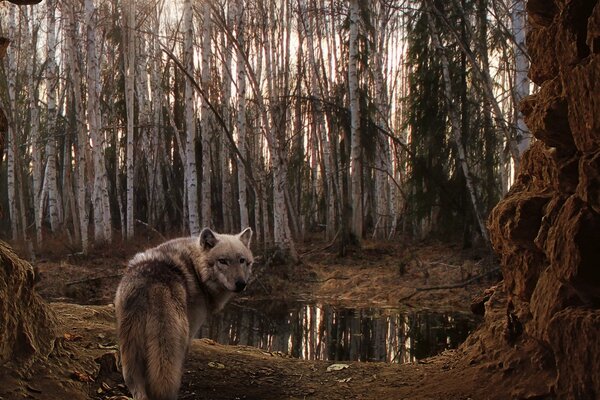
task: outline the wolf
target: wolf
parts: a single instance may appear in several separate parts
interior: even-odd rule
[[[190,343],[210,315],[220,311],[233,296],[246,288],[252,273],[253,256],[250,247],[252,231],[249,227],[235,235],[219,234],[205,227],[198,237],[179,238],[168,241],[156,247],[137,254],[131,259],[116,292],[115,306],[123,376],[125,381],[135,400],[171,400],[177,398],[182,376],[184,360]]]

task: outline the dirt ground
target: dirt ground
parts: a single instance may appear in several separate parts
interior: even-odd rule
[[[466,357],[473,347],[448,351],[417,363],[403,365],[380,363],[343,362],[347,367],[337,371],[326,371],[333,361],[306,361],[245,346],[224,346],[207,339],[194,340],[187,363],[179,399],[474,399],[498,399],[515,398],[515,385],[505,385],[516,369],[501,374],[503,366],[489,364],[484,358]],[[369,306],[460,311],[468,310],[473,296],[492,284],[489,280],[449,289],[431,289],[470,280],[495,267],[493,260],[482,251],[463,251],[458,247],[432,243],[406,247],[399,244],[367,243],[362,249],[342,259],[324,245],[306,246],[301,250],[301,264],[289,267],[270,265],[269,260],[258,260],[256,278],[245,297],[253,299],[278,299],[311,301],[355,307]],[[50,303],[60,322],[56,347],[48,361],[36,364],[22,380],[16,372],[0,371],[0,400],[29,399],[101,399],[124,400],[128,394],[119,371],[114,312],[111,302],[121,273],[127,259],[140,249],[115,247],[105,254],[96,254],[91,257],[50,255],[35,262],[39,277],[38,290]]]
[[[265,300],[304,301],[312,303],[323,303],[355,308],[374,307],[444,311],[468,311],[473,294],[480,293],[498,278],[496,260],[483,249],[462,250],[460,246],[437,243],[430,243],[407,246],[399,243],[366,242],[360,250],[355,250],[342,259],[333,248],[327,248],[320,242],[302,245],[298,265],[275,265],[266,257],[258,256],[254,266],[254,280],[240,299]],[[59,301],[83,304],[108,304],[112,302],[115,290],[128,260],[137,252],[154,244],[139,243],[123,248],[117,245],[109,249],[100,249],[86,257],[78,254],[50,254],[34,263],[39,282],[36,287],[39,293],[50,301]],[[492,272],[461,287],[446,288],[478,277],[488,271]]]

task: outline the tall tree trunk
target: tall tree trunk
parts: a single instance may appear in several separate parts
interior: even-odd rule
[[[68,58],[68,68],[71,75],[70,83],[73,96],[75,117],[74,119],[75,123],[74,127],[77,139],[76,153],[77,165],[77,199],[78,221],[80,229],[82,252],[87,254],[89,247],[89,240],[88,227],[89,223],[86,169],[87,165],[87,148],[89,140],[85,127],[85,113],[83,107],[83,103],[81,89],[81,66],[79,62],[80,57],[79,46],[80,45],[79,38],[80,38],[75,7],[75,3],[66,3],[62,2],[64,9],[61,10],[67,20],[66,25],[67,27],[66,38]]]
[[[15,38],[16,32],[16,18],[14,5],[9,5],[9,34],[12,44],[7,53],[8,63],[8,92],[10,113],[9,114],[9,122],[7,152],[7,182],[9,209],[9,215],[11,223],[11,232],[13,241],[20,237],[17,204],[16,177],[16,172],[15,168],[17,152],[17,147],[16,142],[17,138],[16,127],[16,86],[17,64],[16,55],[17,55]]]
[[[523,152],[528,149],[531,141],[531,135],[525,123],[523,115],[518,109],[518,105],[523,98],[529,95],[529,80],[528,76],[529,62],[526,52],[526,25],[525,0],[515,0],[513,4],[512,13],[512,29],[514,36],[514,54],[515,60],[514,89],[514,104],[518,147],[520,156],[522,156]]]
[[[104,134],[100,131],[101,123],[99,101],[99,59],[96,47],[96,12],[93,0],[85,0],[86,47],[87,59],[87,67],[86,74],[88,86],[87,115],[90,138],[92,142],[92,150],[94,178],[92,201],[94,216],[94,232],[96,242],[112,242],[112,227],[108,188],[108,178],[104,158],[104,151],[105,143]]]
[[[62,213],[60,195],[58,187],[57,158],[57,114],[56,97],[58,86],[58,77],[56,59],[56,33],[55,35],[56,23],[55,13],[56,5],[55,0],[47,0],[47,7],[47,83],[47,111],[48,117],[46,147],[46,157],[45,180],[47,181],[48,195],[48,210],[51,229],[53,233],[57,233],[61,227]]]
[[[211,184],[211,153],[210,149],[211,127],[211,111],[205,98],[202,96],[201,123],[202,163],[201,205],[201,215],[202,225],[207,227],[212,225],[211,204],[211,195],[212,191]],[[210,75],[210,67],[212,27],[211,6],[209,2],[204,1],[202,11],[203,16],[202,31],[202,60],[201,85],[206,94],[209,95]]]
[[[34,211],[34,219],[37,245],[40,246],[43,240],[42,227],[42,208],[40,202],[40,198],[42,187],[42,153],[40,133],[39,129],[40,125],[39,117],[38,96],[38,91],[34,80],[35,68],[37,65],[37,52],[34,50],[37,46],[37,32],[35,27],[33,17],[31,20],[26,22],[30,36],[30,40],[32,48],[28,55],[30,62],[27,63],[26,72],[28,86],[31,88],[29,94],[29,107],[30,117],[29,121],[30,127],[30,138],[32,145],[31,155],[32,159],[32,169],[33,191],[32,196]],[[31,22],[31,27],[28,26]]]
[[[234,0],[235,9],[234,14],[236,17],[236,39],[238,44],[236,48],[237,52],[236,64],[237,76],[237,96],[238,96],[236,129],[237,127],[237,146],[241,156],[248,160],[246,147],[246,64],[244,52],[245,42],[245,36],[244,32],[245,28],[244,17],[244,2],[241,0]],[[246,174],[245,166],[243,160],[237,157],[238,187],[238,196],[241,230],[249,226]]]
[[[436,29],[433,19],[431,4],[428,0],[427,5],[427,19],[433,46],[434,46],[440,58],[443,75],[445,95],[449,112],[452,135],[457,149],[459,163],[465,179],[465,183],[469,194],[473,211],[479,227],[481,235],[485,242],[489,242],[487,231],[484,218],[481,213],[481,209],[477,198],[473,181],[467,161],[465,149],[463,143],[460,121],[458,111],[454,105],[454,94],[452,90],[452,84],[450,75],[449,62]]]
[[[185,110],[186,132],[186,158],[185,168],[188,210],[188,218],[190,235],[198,235],[200,232],[200,226],[198,216],[198,191],[196,159],[195,151],[196,129],[194,110],[194,91],[190,77],[185,77]],[[184,0],[183,18],[184,20],[184,59],[186,70],[190,76],[194,76],[193,39],[193,13],[191,0]]]
[[[325,96],[319,84],[319,66],[317,63],[315,53],[315,46],[313,38],[314,33],[314,26],[313,21],[316,17],[312,12],[307,16],[306,27],[306,33],[308,52],[310,63],[310,84],[311,82],[310,90],[314,99],[313,106],[313,113],[316,120],[317,135],[322,153],[324,172],[324,185],[326,189],[325,199],[327,207],[326,220],[326,236],[329,240],[334,237],[336,225],[335,212],[335,203],[334,178],[333,165],[331,153],[331,146],[320,101]],[[320,35],[316,36],[320,40]]]
[[[126,236],[127,240],[131,240],[134,235],[134,132],[134,124],[135,72],[136,67],[135,60],[136,47],[135,44],[135,0],[127,0],[125,4],[126,10],[126,33],[125,37],[126,43],[125,50],[125,87],[127,126],[126,157]]]
[[[219,160],[221,175],[221,188],[223,231],[228,232],[234,230],[233,225],[232,192],[232,183],[230,165],[231,160],[229,143],[225,135],[221,135],[220,146]],[[231,75],[232,68],[233,48],[229,47],[230,41],[224,31],[221,35],[221,45],[225,52],[225,59],[222,66],[222,77],[223,81],[222,86],[222,115],[229,131],[232,132],[231,110],[230,106],[231,96],[231,86],[232,82]],[[227,29],[230,29],[232,17],[231,12],[228,12],[226,19]]]
[[[377,229],[374,230],[373,235],[383,239],[388,232],[390,215],[389,208],[390,201],[389,194],[390,185],[388,175],[392,177],[391,170],[391,160],[389,140],[382,132],[377,132],[377,150],[375,158],[376,168],[374,172],[375,176],[375,193],[374,198],[375,211],[374,216]],[[375,91],[375,98],[377,109],[376,124],[383,129],[388,130],[389,122],[389,102],[386,83],[384,77],[384,36],[386,32],[386,23],[387,19],[383,15],[379,15],[380,26],[375,31],[374,38],[375,48],[368,53],[372,56]],[[383,13],[382,6],[379,13]]]
[[[359,9],[358,0],[350,0],[350,23],[349,46],[348,73],[350,110],[351,130],[351,151],[350,158],[352,211],[350,231],[358,241],[362,238],[363,228],[362,167],[362,149],[360,137],[360,108],[358,94],[358,78],[357,69],[358,53],[357,42],[359,27]]]
[[[168,220],[165,210],[165,191],[163,181],[163,164],[168,165],[166,158],[165,149],[166,146],[164,133],[163,100],[163,90],[161,82],[161,73],[162,67],[161,62],[162,52],[159,45],[159,37],[160,17],[158,7],[155,7],[152,19],[151,50],[152,57],[151,62],[151,74],[152,108],[153,122],[150,130],[151,140],[152,156],[148,162],[150,167],[148,172],[151,177],[151,185],[150,192],[152,196],[153,212],[149,218],[149,222],[153,227],[159,222],[159,218],[163,217]]]

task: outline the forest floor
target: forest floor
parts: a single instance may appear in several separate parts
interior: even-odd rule
[[[194,340],[186,363],[180,399],[467,399],[501,399],[514,397],[515,385],[506,384],[507,375],[497,374],[498,366],[468,355],[474,351],[473,346],[446,351],[437,356],[409,364],[392,364],[377,362],[343,362],[348,366],[336,371],[327,371],[327,367],[335,362],[299,360],[277,352],[272,353],[251,347],[220,345],[209,339]],[[301,264],[285,267],[271,265],[265,260],[257,262],[256,279],[243,298],[318,302],[349,307],[370,307],[467,311],[473,297],[494,283],[493,279],[472,279],[496,268],[493,258],[484,251],[473,250],[465,251],[458,246],[434,243],[405,246],[398,243],[368,243],[344,258],[338,257],[335,251],[321,243],[301,247]],[[38,363],[27,372],[25,380],[9,375],[0,378],[0,400],[25,399],[125,399],[128,394],[119,372],[113,298],[118,281],[128,258],[145,246],[140,244],[127,248],[113,247],[85,257],[77,255],[66,256],[57,250],[34,263],[39,276],[36,288],[50,303],[59,320],[57,346],[47,362]]]

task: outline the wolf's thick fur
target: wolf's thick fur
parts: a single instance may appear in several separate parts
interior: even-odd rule
[[[130,262],[117,290],[115,301],[122,366],[124,379],[135,400],[151,400],[176,399],[180,385],[184,360],[190,342],[210,314],[220,311],[233,296],[244,289],[250,276],[253,257],[249,247],[252,232],[249,227],[237,235],[218,234],[205,227],[199,238],[195,237],[175,239],[136,255]]]

